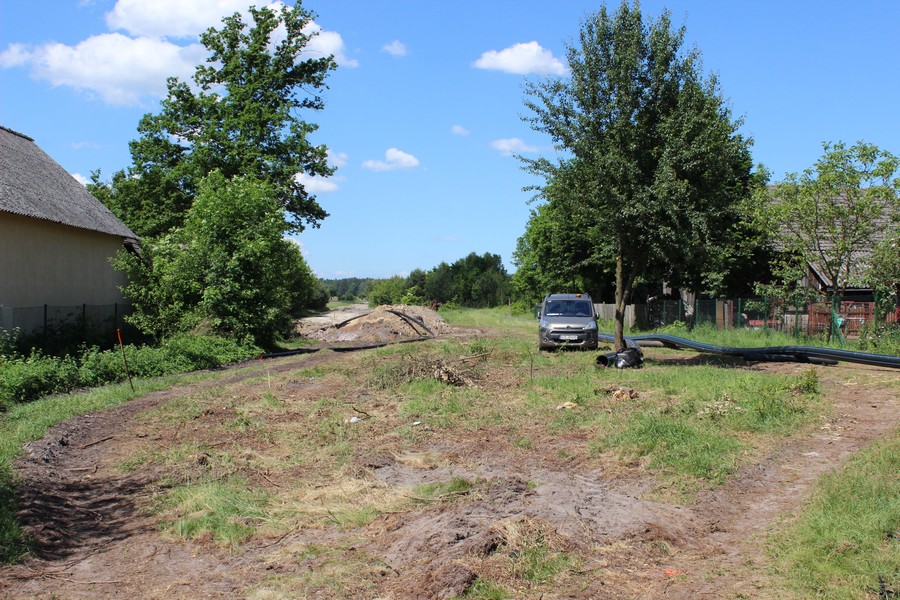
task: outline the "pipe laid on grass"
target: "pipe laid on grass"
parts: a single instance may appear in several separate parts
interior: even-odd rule
[[[741,348],[712,345],[664,334],[644,334],[625,338],[639,345],[643,341],[655,341],[671,348],[686,348],[709,353],[740,357],[747,361],[783,361],[819,364],[833,364],[838,361],[890,368],[900,368],[900,357],[818,347],[796,346],[783,346],[752,348]],[[614,341],[614,336],[607,334],[598,334],[598,339],[609,342]]]

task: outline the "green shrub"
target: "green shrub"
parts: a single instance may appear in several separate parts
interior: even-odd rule
[[[28,357],[0,358],[0,411],[4,411],[14,404],[32,401],[46,395],[70,391],[79,387],[92,387],[123,381],[127,378],[121,349],[101,350],[97,346],[83,349],[78,359],[69,356],[53,357],[34,352]],[[256,346],[214,336],[192,336],[182,335],[165,340],[159,347],[126,345],[123,349],[131,377],[155,377],[217,367],[256,356],[261,352]]]
[[[34,351],[30,356],[4,361],[0,366],[0,409],[7,410],[12,404],[30,401],[44,395],[67,391],[77,386],[78,380],[78,367],[76,361],[68,355],[61,358],[45,356]]]
[[[4,359],[11,359],[18,356],[17,348],[20,335],[20,331],[17,327],[10,332],[4,329],[0,328],[0,363]]]

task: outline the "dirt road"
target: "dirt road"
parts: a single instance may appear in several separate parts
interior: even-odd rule
[[[324,402],[340,394],[358,411],[366,393],[314,376],[353,357],[325,352],[242,365],[221,378],[147,395],[112,411],[81,416],[54,427],[43,440],[31,443],[17,466],[21,479],[21,518],[34,540],[34,552],[20,565],[0,568],[0,598],[259,598],[304,597],[417,598],[450,597],[509,558],[496,555],[500,542],[538,537],[553,550],[577,549],[586,558],[579,571],[588,575],[560,582],[554,597],[619,598],[774,597],[768,582],[761,544],[766,533],[808,496],[817,478],[866,444],[892,433],[900,422],[896,389],[881,384],[898,376],[889,370],[845,365],[817,368],[825,396],[834,404],[833,415],[811,434],[797,437],[744,466],[729,482],[686,503],[644,500],[647,480],[607,472],[596,462],[566,459],[565,445],[583,443],[576,434],[547,442],[558,446],[528,453],[484,429],[456,439],[432,438],[418,448],[416,461],[439,457],[426,467],[377,443],[349,458],[342,472],[346,489],[360,482],[385,495],[415,485],[458,478],[479,482],[478,492],[457,501],[451,491],[443,501],[384,511],[376,518],[358,527],[318,522],[276,534],[258,534],[232,550],[203,537],[188,543],[162,531],[152,503],[172,474],[172,465],[149,461],[131,471],[122,467],[136,456],[168,451],[190,439],[194,447],[221,448],[251,437],[244,429],[219,427],[247,413],[240,408],[269,394],[298,405]],[[264,468],[255,456],[230,458],[251,485],[279,493],[305,478],[315,481],[316,462],[277,472]],[[171,427],[160,427],[160,411],[187,398],[199,406],[195,413]],[[776,372],[799,372],[807,366],[775,363],[758,367]],[[389,420],[391,406],[376,404],[363,410]],[[181,459],[197,469],[210,457],[196,452]],[[315,583],[327,574],[343,585]],[[274,446],[272,441],[253,450],[261,455]],[[277,583],[296,579],[295,588]],[[343,565],[354,572],[334,574]],[[253,430],[254,441],[266,436]]]

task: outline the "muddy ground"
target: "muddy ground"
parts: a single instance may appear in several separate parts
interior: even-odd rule
[[[441,457],[426,468],[380,446],[354,456],[355,476],[385,485],[386,490],[462,476],[482,481],[477,496],[386,512],[364,527],[353,529],[321,525],[274,535],[258,535],[234,550],[200,539],[188,543],[161,531],[157,518],[148,509],[164,470],[157,465],[124,473],[120,465],[142,447],[166,448],[187,437],[212,432],[229,410],[213,405],[187,425],[160,432],[143,415],[188,395],[227,385],[238,386],[249,398],[281,375],[283,389],[295,391],[300,403],[336,393],[310,378],[291,379],[291,373],[351,358],[343,353],[323,352],[240,365],[221,378],[150,394],[103,413],[84,415],[54,427],[44,439],[29,444],[16,466],[21,477],[21,518],[34,542],[33,553],[18,565],[0,568],[0,598],[274,598],[298,596],[270,591],[259,582],[315,571],[325,563],[296,550],[314,544],[331,547],[353,567],[367,566],[355,575],[361,584],[338,591],[322,586],[298,597],[445,598],[463,592],[478,574],[483,577],[504,565],[497,548],[534,535],[559,551],[576,550],[586,558],[579,573],[557,583],[551,591],[520,589],[521,597],[634,598],[697,598],[776,597],[767,577],[763,538],[809,496],[816,479],[868,443],[892,433],[900,422],[896,390],[876,383],[895,380],[896,371],[860,366],[817,367],[824,396],[834,404],[833,414],[808,434],[793,437],[742,467],[728,483],[685,502],[646,499],[653,482],[634,468],[611,471],[592,461],[567,459],[552,446],[525,453],[501,437],[477,430],[452,440],[434,438],[419,449]],[[260,470],[252,484],[278,491],[292,484]],[[779,363],[756,366],[769,372],[800,372],[809,366]],[[575,435],[561,439],[535,439],[536,444],[585,444]],[[448,330],[444,335],[490,335],[489,331]],[[205,439],[211,446],[227,444],[228,439]]]

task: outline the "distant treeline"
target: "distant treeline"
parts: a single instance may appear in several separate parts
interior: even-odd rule
[[[488,253],[481,255],[473,253],[450,264],[443,262],[429,270],[415,269],[407,277],[397,276],[386,279],[360,278],[328,279],[322,280],[322,284],[331,297],[346,301],[366,298],[370,305],[393,304],[416,304],[423,305],[451,303],[469,307],[490,307],[505,303],[509,300],[511,291],[510,277],[507,273],[499,255]]]

